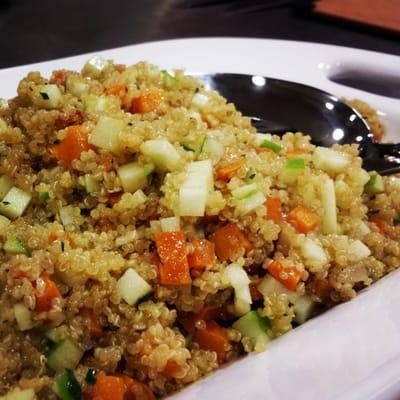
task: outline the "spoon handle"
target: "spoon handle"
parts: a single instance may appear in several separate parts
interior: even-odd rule
[[[369,142],[366,146],[362,151],[363,163],[364,168],[368,170],[375,170],[382,175],[387,175],[396,173],[400,173],[400,144],[393,144],[383,143]]]

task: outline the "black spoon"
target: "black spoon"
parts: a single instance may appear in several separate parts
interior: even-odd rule
[[[261,132],[269,132],[281,135],[287,131],[300,131],[309,135],[314,144],[328,147],[336,143],[343,144],[358,143],[360,148],[360,155],[363,160],[363,167],[367,170],[374,170],[384,175],[400,172],[400,144],[380,144],[375,141],[368,125],[356,111],[333,95],[310,86],[278,79],[240,74],[223,73],[201,74],[196,76],[234,104],[243,114],[251,117],[253,125]]]

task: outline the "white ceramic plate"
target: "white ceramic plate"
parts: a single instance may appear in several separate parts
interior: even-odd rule
[[[383,279],[353,300],[337,307],[305,324],[274,342],[266,353],[251,355],[217,372],[172,397],[176,400],[202,400],[206,399],[231,400],[247,399],[286,400],[319,400],[338,399],[345,400],[400,399],[400,270]],[[343,69],[349,66],[373,71],[400,79],[400,57],[348,48],[300,42],[256,39],[211,38],[207,39],[190,39],[156,42],[97,52],[120,63],[130,64],[144,59],[163,68],[183,68],[193,72],[233,72],[267,76],[299,82],[318,87],[336,95],[364,99],[377,109],[389,130],[389,139],[398,141],[400,137],[400,101],[368,93],[333,83],[328,78],[333,70]],[[38,70],[48,76],[53,69],[80,69],[91,54],[18,67],[0,70],[0,77],[2,84],[0,96],[6,98],[15,96],[18,81],[29,71]]]

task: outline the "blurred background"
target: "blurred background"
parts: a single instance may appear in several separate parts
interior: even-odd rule
[[[174,38],[221,36],[272,38],[319,42],[354,47],[400,55],[400,0],[320,0],[314,1],[296,0],[0,0],[0,68],[13,66],[137,43]]]

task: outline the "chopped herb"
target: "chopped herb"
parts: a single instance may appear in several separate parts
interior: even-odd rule
[[[190,145],[185,144],[181,144],[183,148],[187,151],[195,152],[195,148],[194,150],[191,146],[190,148]]]
[[[65,249],[65,245],[64,241],[61,241],[61,250],[63,253]]]
[[[86,375],[85,379],[86,383],[91,384],[91,385],[95,384],[97,379],[96,376],[96,371],[93,369],[89,369]]]
[[[59,377],[56,383],[55,387],[55,391],[59,398],[63,399],[74,400],[82,400],[82,390],[80,385],[71,369],[67,369],[65,373]]]
[[[374,215],[379,213],[380,210],[378,209],[371,209],[373,210],[369,210],[367,213],[368,216]]]
[[[39,195],[39,201],[42,203],[46,203],[49,199],[49,193],[47,192],[40,192]]]
[[[400,221],[400,213],[399,213],[394,217],[393,221],[396,223],[399,223]]]
[[[44,100],[49,100],[49,97],[47,93],[45,92],[39,92],[39,93]]]
[[[11,203],[8,201],[3,201],[2,203],[7,206],[8,205]]]

